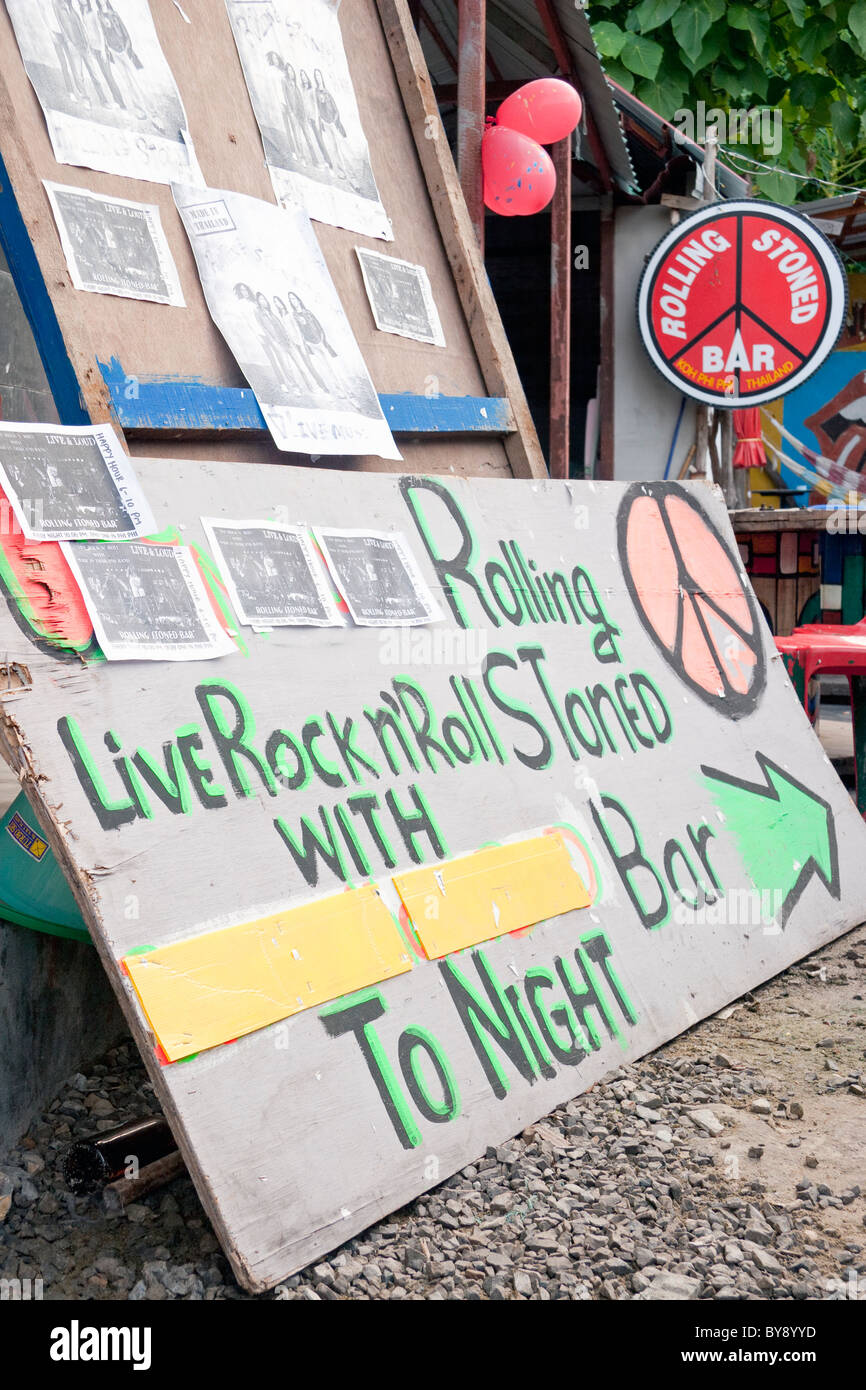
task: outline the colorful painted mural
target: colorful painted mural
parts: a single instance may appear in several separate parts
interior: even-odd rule
[[[806,447],[855,472],[863,472],[866,465],[866,274],[853,274],[848,276],[849,302],[845,326],[835,350],[814,375],[783,399],[783,424]],[[802,484],[789,469],[782,467],[782,475],[786,484],[795,487]],[[801,493],[794,501],[805,506],[809,500],[808,493]]]

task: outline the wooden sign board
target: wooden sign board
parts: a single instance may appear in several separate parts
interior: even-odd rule
[[[253,1291],[274,1285],[626,1062],[648,1051],[860,921],[866,896],[866,830],[800,710],[742,569],[721,499],[701,486],[500,481],[332,473],[325,489],[316,470],[155,459],[142,468],[157,521],[204,551],[201,517],[265,517],[310,527],[357,527],[402,534],[446,619],[423,627],[241,628],[238,652],[209,662],[81,664],[33,643],[12,597],[2,616],[2,742],[81,904],[204,1204],[240,1282]]]
[[[123,427],[132,454],[178,454],[286,464],[288,457],[272,444],[255,399],[208,311],[190,247],[168,185],[60,163],[55,160],[42,109],[25,69],[5,5],[0,5],[0,240],[30,317],[64,424],[112,419]],[[406,0],[347,0],[338,7],[343,43],[376,181],[395,236],[389,242],[318,222],[312,223],[339,297],[408,467],[496,476],[535,476],[547,470],[472,229]],[[151,5],[155,31],[187,113],[189,131],[204,180],[210,188],[231,190],[276,203],[224,0],[185,0],[184,5]],[[185,307],[88,292],[73,285],[44,180],[156,207],[178,273]],[[414,342],[377,329],[364,284],[357,246],[424,266],[443,330],[445,346]],[[376,456],[354,456],[341,466],[382,469]]]

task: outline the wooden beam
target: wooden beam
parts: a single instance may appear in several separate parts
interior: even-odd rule
[[[526,399],[467,211],[419,41],[413,27],[406,0],[376,0],[429,193],[489,396],[508,398],[515,423],[515,432],[505,437],[504,446],[515,477],[546,477],[547,469]]]
[[[531,57],[533,57],[546,68],[550,68],[553,56],[550,46],[539,37],[536,30],[531,29],[501,7],[493,0],[488,1],[488,18],[491,27],[495,28]]]
[[[45,370],[60,422],[69,425],[87,423],[90,419],[55,311],[54,305],[44,280],[31,237],[23,218],[4,162],[0,157],[0,245]]]
[[[571,297],[572,245],[571,210],[572,174],[571,148],[573,139],[569,136],[554,145],[552,153],[557,180],[551,211],[550,322],[550,392],[549,421],[550,437],[549,452],[551,477],[567,479],[570,471]]]
[[[614,263],[614,215],[611,195],[607,195],[606,204],[602,209],[600,224],[600,345],[599,400],[600,438],[598,478],[611,481],[614,477],[614,300],[615,286]]]
[[[456,76],[458,71],[458,61],[447,42],[423,5],[419,6],[419,18]],[[416,32],[419,32],[419,26],[415,24]],[[456,83],[454,89],[456,95]]]
[[[108,363],[97,363],[109,391],[115,420],[126,433],[156,435],[169,431],[175,438],[195,435],[239,435],[253,430],[267,435],[268,426],[252,390],[160,376],[135,377],[135,391],[129,392],[130,377],[116,357]],[[393,433],[412,436],[485,434],[495,436],[507,435],[515,427],[509,402],[502,398],[439,395],[379,394],[379,404]]]
[[[570,47],[552,0],[533,0],[562,76],[577,85],[577,79]],[[584,94],[582,94],[587,134],[594,161],[603,181],[606,192],[613,188],[612,172],[591,108]]]
[[[485,90],[486,26],[486,0],[458,0],[458,46],[457,159],[461,184],[471,222],[483,256],[484,246],[484,206],[482,192],[481,147],[485,126],[486,104]]]
[[[556,12],[551,0],[535,0],[535,7],[541,20],[552,49],[556,61],[563,76],[573,76],[572,58],[568,43]]]
[[[526,84],[524,78],[487,81],[485,95],[487,103],[500,102]],[[456,103],[458,98],[458,89],[456,83],[437,83],[435,89],[439,104]]]

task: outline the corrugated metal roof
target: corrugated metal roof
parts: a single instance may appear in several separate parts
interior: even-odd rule
[[[613,176],[624,189],[633,190],[639,187],[610,87],[605,77],[584,11],[575,7],[574,0],[552,0],[585,100],[590,107]],[[559,70],[542,21],[531,0],[487,0],[487,49],[490,73],[506,81],[556,75]],[[458,47],[456,0],[422,0],[420,38],[434,85],[445,86],[455,82]],[[441,46],[425,22],[425,13],[439,35]]]
[[[866,190],[858,192],[849,193],[800,205],[798,210],[803,212],[820,227],[839,250],[857,260],[866,259]]]
[[[627,132],[638,137],[642,131],[646,132],[656,150],[670,148],[673,153],[687,154],[698,164],[703,165],[704,152],[701,146],[683,137],[679,130],[618,84],[607,79],[617,108],[623,113]],[[716,187],[721,198],[741,198],[749,196],[749,182],[720,161],[716,166]]]

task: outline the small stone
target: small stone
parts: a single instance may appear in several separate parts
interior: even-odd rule
[[[643,1106],[652,1109],[659,1109],[662,1105],[662,1099],[658,1094],[651,1091],[643,1090],[638,1090],[633,1093],[632,1098],[637,1106]]]
[[[818,1167],[818,1159],[813,1155],[807,1155],[804,1160],[804,1166],[810,1169],[814,1169]]]
[[[804,1116],[804,1108],[801,1102],[797,1101],[791,1101],[788,1106],[789,1115],[793,1118],[798,1119],[802,1119]]]
[[[773,1107],[769,1101],[762,1097],[756,1099],[751,1103],[750,1108],[751,1112],[759,1115],[768,1116],[772,1114]]]
[[[762,1159],[764,1152],[764,1145],[754,1145],[749,1147],[748,1152],[748,1157],[753,1160],[758,1161]]]
[[[689,1117],[696,1126],[712,1136],[717,1136],[723,1132],[724,1126],[713,1111],[707,1108],[688,1111]]]
[[[636,1105],[635,1110],[635,1114],[641,1119],[650,1124],[657,1124],[661,1117],[655,1110],[642,1105]]]
[[[756,1244],[746,1241],[744,1245],[744,1250],[763,1272],[771,1274],[784,1274],[784,1268],[769,1251]]]
[[[724,1069],[734,1069],[734,1063],[728,1058],[726,1054],[719,1052],[714,1058],[715,1065]]]
[[[635,1295],[635,1300],[646,1301],[689,1301],[697,1299],[701,1285],[699,1280],[672,1272],[665,1271],[655,1276],[648,1288]]]
[[[522,1270],[515,1270],[513,1277],[513,1283],[514,1291],[524,1297],[530,1297],[532,1293],[532,1281],[529,1274]]]

